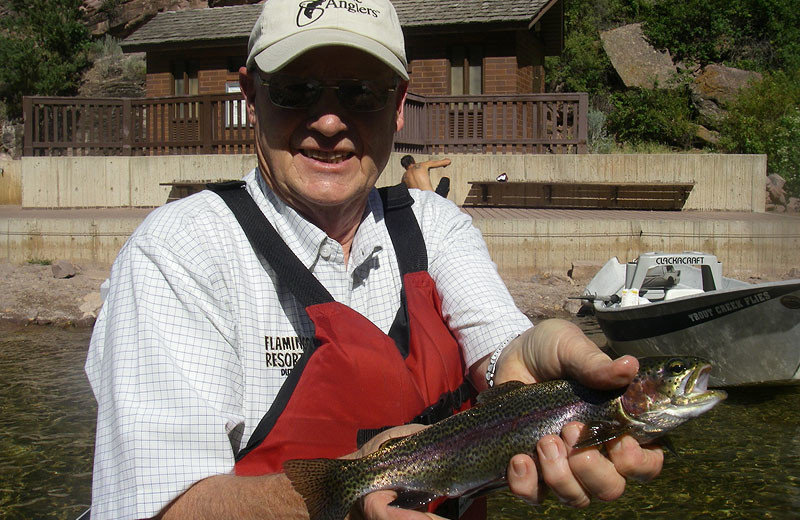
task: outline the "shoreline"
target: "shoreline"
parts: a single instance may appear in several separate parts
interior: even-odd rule
[[[82,328],[93,327],[101,305],[100,286],[109,275],[110,265],[86,263],[73,263],[78,273],[68,278],[54,278],[52,265],[35,263],[13,264],[5,260],[0,261],[0,323],[19,326],[33,325]],[[574,316],[579,304],[567,297],[580,295],[587,281],[577,281],[563,274],[544,273],[534,275],[527,280],[503,279],[518,307],[534,321],[555,317],[564,317]]]
[[[0,323],[15,326],[35,325],[64,327],[89,328],[93,326],[102,303],[100,297],[100,286],[109,275],[111,265],[87,263],[73,263],[78,273],[68,278],[54,278],[53,266],[35,263],[15,264],[0,259]],[[580,306],[579,302],[568,297],[580,295],[597,269],[583,270],[574,280],[566,273],[535,273],[525,280],[502,277],[518,308],[535,323],[548,318],[574,318]],[[773,280],[758,273],[730,273],[741,280],[755,283]],[[775,280],[795,277],[795,270]]]

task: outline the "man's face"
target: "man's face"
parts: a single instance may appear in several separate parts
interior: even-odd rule
[[[271,102],[266,87],[252,70],[243,81],[243,89],[247,95],[250,112],[256,123],[256,146],[260,169],[271,189],[292,207],[324,229],[327,222],[319,221],[331,218],[341,212],[362,212],[368,195],[388,161],[392,148],[393,134],[403,126],[402,108],[405,95],[405,83],[390,93],[385,107],[375,112],[357,112],[343,107],[334,89],[324,88],[319,99],[306,108],[298,109],[281,108]],[[394,72],[380,61],[361,51],[345,47],[326,47],[308,51],[272,76],[261,73],[266,83],[280,75],[320,80],[325,84],[335,84],[337,79],[372,80],[388,88],[396,85]],[[244,84],[248,78],[252,82],[251,91]]]

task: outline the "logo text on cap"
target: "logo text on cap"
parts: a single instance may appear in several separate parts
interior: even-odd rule
[[[351,13],[367,15],[377,18],[380,12],[372,8],[366,7],[362,5],[362,0],[354,0],[350,1],[344,0],[305,0],[299,3],[299,9],[296,21],[298,27],[305,27],[319,20],[323,15],[326,9],[344,9]]]

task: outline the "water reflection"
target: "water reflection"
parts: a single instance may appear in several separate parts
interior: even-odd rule
[[[64,330],[52,327],[4,328],[0,329],[0,459],[0,517],[7,519],[74,519],[87,508],[90,500],[91,470],[96,412],[96,405],[83,369],[90,334],[88,330]]]
[[[732,389],[727,400],[707,414],[681,427],[670,436],[681,457],[668,455],[662,475],[649,485],[630,482],[623,498],[612,503],[595,503],[581,512],[560,505],[552,496],[534,510],[505,493],[490,496],[490,519],[552,518],[659,519],[671,517],[706,519],[751,518],[800,518],[800,415],[798,409],[800,386]],[[11,519],[74,519],[89,505],[96,406],[83,370],[90,330],[64,330],[51,327],[30,327],[14,329],[0,328],[0,371],[0,517]],[[600,345],[604,338],[591,319],[578,322]]]

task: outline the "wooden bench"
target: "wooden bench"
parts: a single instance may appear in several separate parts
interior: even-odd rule
[[[694,183],[620,183],[588,182],[478,181],[470,181],[471,188],[463,204],[470,207],[505,207],[528,208],[579,209],[627,209],[650,210],[681,210],[694,186]]]
[[[206,189],[207,183],[224,182],[223,180],[216,179],[214,180],[190,180],[167,182],[158,183],[161,186],[171,186],[172,188],[168,196],[167,202],[177,200]]]

